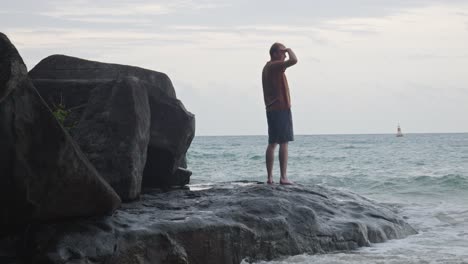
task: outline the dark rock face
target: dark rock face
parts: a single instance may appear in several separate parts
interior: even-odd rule
[[[29,74],[38,90],[50,106],[62,103],[72,111],[65,121],[65,125],[72,126],[71,134],[100,173],[103,174],[124,200],[135,199],[139,194],[138,182],[143,182],[142,188],[149,188],[165,186],[184,185],[189,183],[190,171],[185,170],[186,166],[185,156],[195,133],[195,118],[176,97],[171,81],[165,74],[135,67],[89,61],[60,55],[53,55],[40,62]],[[136,142],[142,143],[149,140],[147,146],[142,145],[132,150],[132,154],[125,155],[115,147],[124,144],[119,150],[128,149]],[[129,128],[149,119],[149,134],[144,136],[147,127]],[[115,129],[104,132],[93,128],[97,126],[108,129],[109,124],[116,124]],[[121,163],[118,169],[114,167],[115,162]],[[115,174],[116,170],[120,170],[120,174]],[[121,186],[130,186],[126,190]],[[119,133],[114,138],[113,133]],[[110,160],[110,164],[104,164]]]
[[[129,264],[134,263],[214,263],[236,264],[244,260],[269,260],[282,256],[310,253],[311,254],[354,249],[390,239],[399,239],[417,232],[388,208],[354,194],[312,185],[285,186],[250,183],[232,183],[213,186],[208,189],[196,191],[178,190],[162,193],[155,192],[142,195],[141,201],[123,205],[112,218],[102,218],[78,222],[73,222],[37,227],[27,239],[31,244],[32,263],[71,263],[75,264],[98,263]]]
[[[5,233],[13,231],[11,227],[18,227],[35,220],[46,220],[95,215],[103,215],[112,213],[120,204],[120,199],[113,190],[99,175],[67,133],[62,128],[36,90],[28,76],[26,68],[18,52],[5,35],[0,33],[0,186],[0,236]]]
[[[144,179],[143,184],[145,187],[172,186],[176,185],[181,186],[189,183],[190,172],[182,168],[187,168],[186,164],[185,155],[190,145],[194,135],[195,127],[194,117],[188,112],[180,101],[169,97],[162,94],[150,93],[149,98],[151,109],[151,118],[150,141],[148,148],[148,156],[146,166],[144,172]]]
[[[134,76],[105,83],[92,90],[89,103],[75,131],[75,138],[80,144],[81,149],[85,152],[91,162],[124,201],[137,198],[140,193],[144,165],[145,167],[147,148],[149,140],[150,118],[150,111],[146,89]]]

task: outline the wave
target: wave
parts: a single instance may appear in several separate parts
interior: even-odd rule
[[[441,177],[423,176],[415,177],[414,179],[414,183],[419,185],[432,186],[439,186],[448,187],[461,188],[466,189],[468,186],[468,177],[462,175],[456,174],[449,174]]]
[[[223,153],[217,152],[202,152],[190,151],[192,152],[188,152],[187,157],[191,160],[197,161],[197,159],[202,159],[200,160],[209,159],[216,159],[231,158],[235,158],[238,156],[234,153],[230,152],[221,152]]]
[[[342,149],[357,149],[359,148],[353,145],[345,145],[347,146],[343,146]]]
[[[410,193],[414,194],[418,193],[422,194],[443,193],[448,193],[458,191],[468,191],[468,177],[463,175],[455,174],[448,174],[443,176],[422,176],[403,178],[390,178],[383,181],[375,182],[369,185],[369,189],[375,191],[389,192],[389,191],[401,193]]]
[[[256,155],[251,157],[250,156],[250,160],[263,160],[264,158],[265,157],[260,155]]]

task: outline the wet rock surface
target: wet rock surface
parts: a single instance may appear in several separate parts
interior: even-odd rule
[[[354,249],[390,239],[400,239],[417,232],[389,208],[352,193],[314,185],[303,185],[287,186],[259,184],[252,183],[226,183],[164,192],[157,190],[141,196],[141,201],[125,204],[111,217],[91,219],[33,227],[28,234],[30,262],[35,263],[109,263],[122,264],[147,263],[239,263],[244,259],[248,261],[261,260],[270,260],[278,257],[306,253],[312,254]]]

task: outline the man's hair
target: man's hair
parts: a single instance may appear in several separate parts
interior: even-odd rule
[[[275,43],[274,43],[271,47],[269,51],[271,57],[274,55],[272,54],[279,50],[280,46],[282,46],[282,44],[277,42]]]

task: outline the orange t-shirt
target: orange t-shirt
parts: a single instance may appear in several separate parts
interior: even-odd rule
[[[289,88],[285,72],[286,67],[277,65],[273,67],[269,61],[263,68],[262,75],[262,79],[264,99],[266,108],[266,111],[278,110],[282,110],[289,109],[291,106]]]

